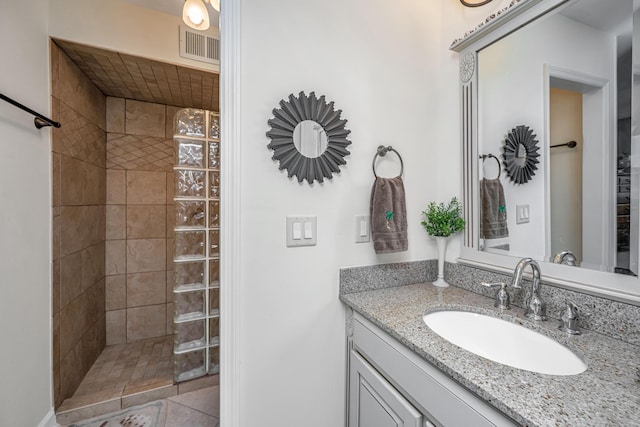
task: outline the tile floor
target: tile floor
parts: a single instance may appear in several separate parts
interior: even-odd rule
[[[219,427],[219,386],[213,386],[164,399],[165,417],[164,423],[154,427]],[[79,425],[87,420],[78,420]],[[107,413],[105,417],[110,416]]]
[[[166,336],[117,345],[107,346],[91,368],[72,397],[65,400],[57,411],[58,424],[65,425],[156,400],[169,398],[174,399],[168,407],[172,409],[168,412],[167,423],[173,418],[168,415],[185,412],[185,399],[181,398],[187,393],[207,387],[217,386],[219,382],[217,374],[174,385],[173,380],[173,336]]]

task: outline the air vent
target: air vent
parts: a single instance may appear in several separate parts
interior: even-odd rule
[[[211,34],[193,30],[185,25],[180,25],[180,56],[186,58],[213,64],[219,64],[220,53],[219,48],[219,40]]]

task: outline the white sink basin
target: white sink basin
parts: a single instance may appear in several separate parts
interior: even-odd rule
[[[565,346],[546,336],[511,322],[486,315],[462,311],[439,311],[427,314],[423,318],[426,325],[439,335],[454,344],[466,350],[496,362],[516,368],[539,373],[554,375],[575,375],[584,372],[587,366],[581,359]]]

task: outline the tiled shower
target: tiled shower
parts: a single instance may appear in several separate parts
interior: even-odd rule
[[[218,372],[218,310],[219,158],[219,133],[217,113],[156,102],[134,100],[124,96],[110,96],[83,65],[91,61],[116,63],[118,54],[85,47],[81,49],[63,42],[64,50],[51,42],[52,114],[64,125],[52,133],[53,291],[53,354],[55,407],[59,410],[88,405],[87,399],[128,405],[140,403],[140,393],[155,388],[158,398],[181,392],[175,382]],[[188,169],[191,177],[202,176],[202,193],[186,195],[179,192],[187,182],[181,178]],[[123,54],[121,61],[145,74],[145,66],[170,74],[173,66],[157,65],[148,60],[135,65]],[[181,220],[188,205],[205,206],[200,215],[203,223],[187,224]],[[186,160],[184,147],[202,146],[201,163],[188,162],[175,164],[174,158]],[[197,124],[186,124],[184,117],[202,118],[201,133],[193,132]],[[191,96],[202,90],[191,78]],[[185,384],[184,391],[200,387],[192,381]],[[110,385],[102,381],[109,376],[114,377]],[[176,114],[183,119],[174,122]]]

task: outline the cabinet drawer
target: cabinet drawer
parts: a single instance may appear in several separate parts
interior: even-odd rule
[[[512,426],[517,425],[511,420],[427,362],[409,350],[376,326],[360,316],[354,316],[353,347],[415,406],[430,419],[437,420],[437,423],[447,426],[463,426],[467,425],[476,427],[503,426]]]

